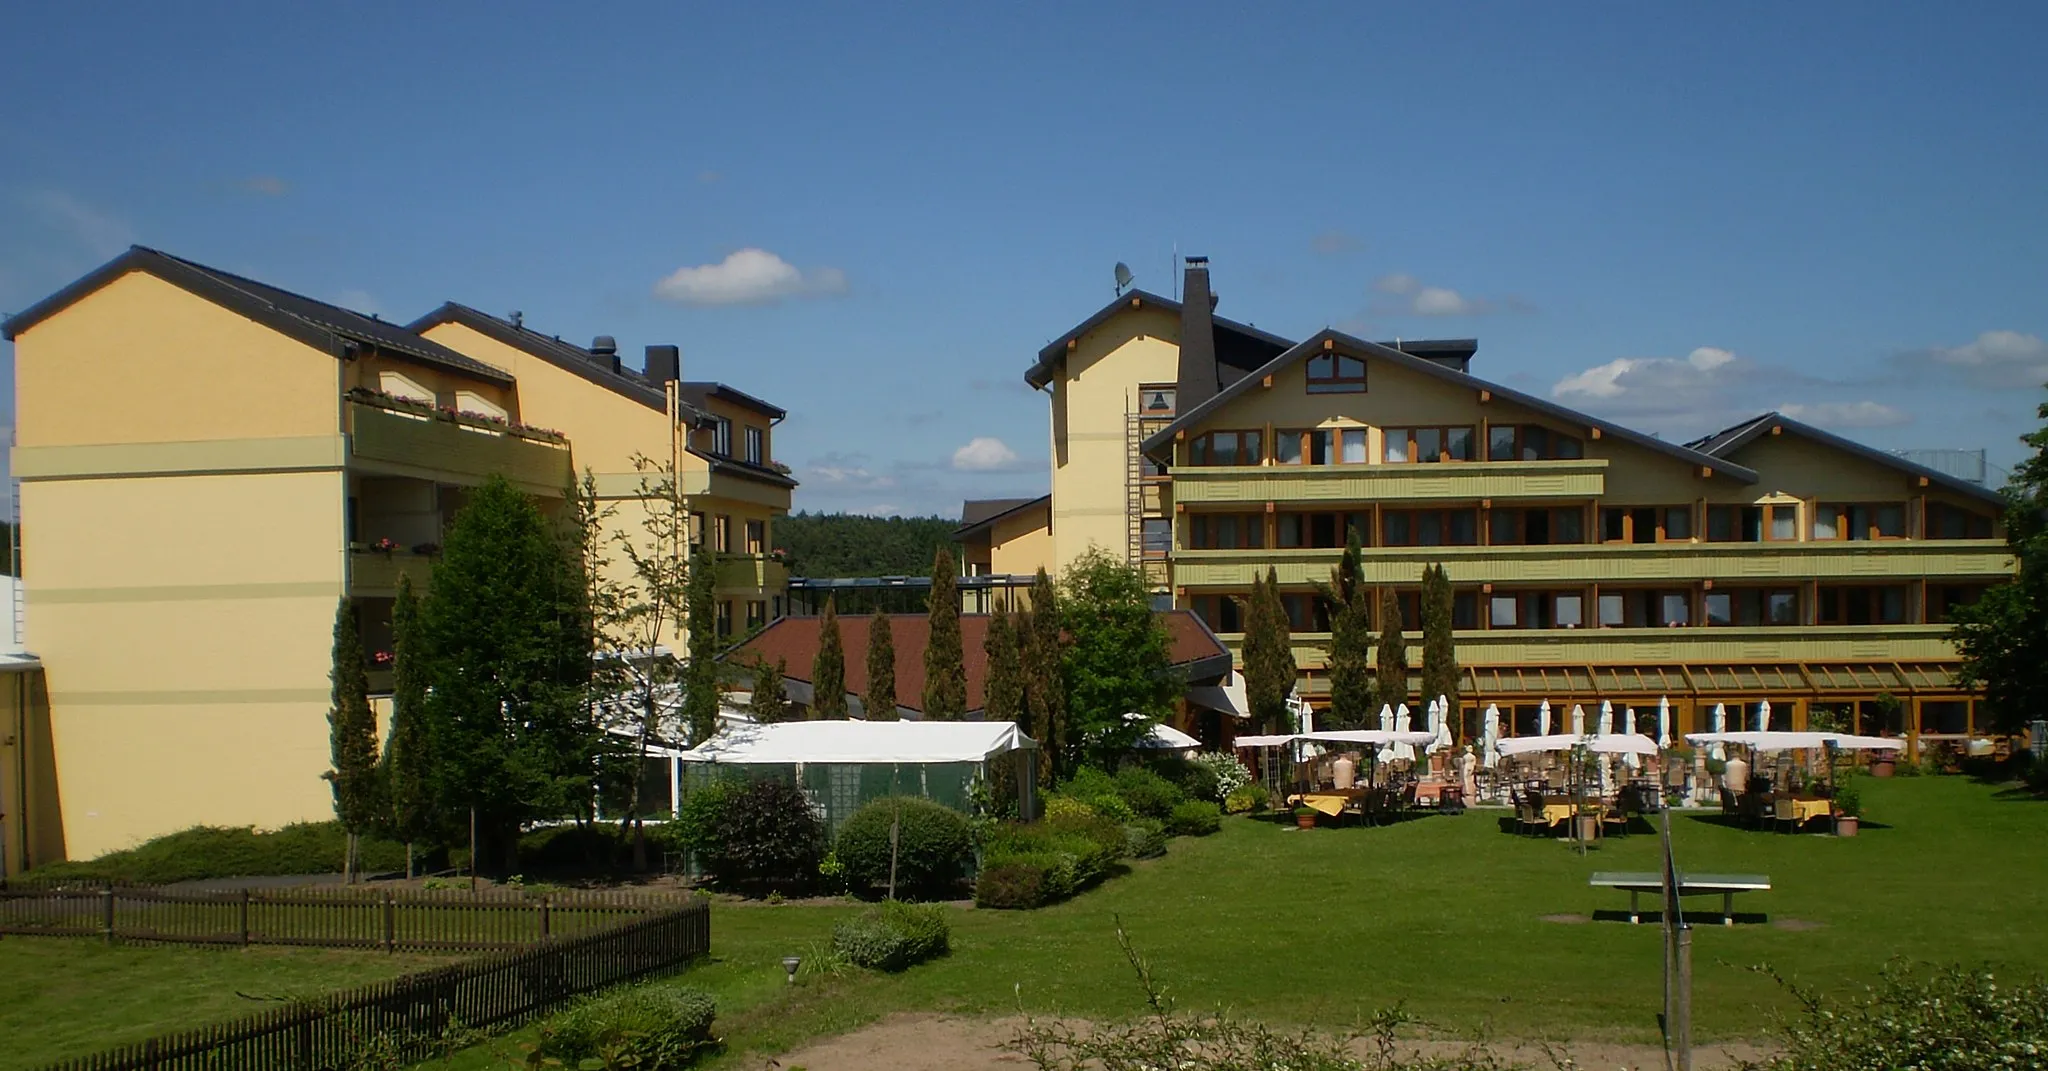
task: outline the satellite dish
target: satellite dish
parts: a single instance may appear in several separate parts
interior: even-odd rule
[[[1132,284],[1134,276],[1131,271],[1125,263],[1119,261],[1114,267],[1114,275],[1116,286],[1116,292],[1119,296]]]

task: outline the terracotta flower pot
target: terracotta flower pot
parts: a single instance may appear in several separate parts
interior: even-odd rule
[[[1895,771],[1895,760],[1891,758],[1874,759],[1868,766],[1870,775],[1877,778],[1888,778],[1893,776]]]
[[[1854,815],[1840,815],[1835,817],[1835,832],[1838,837],[1853,837],[1857,835],[1859,827],[1859,817]]]
[[[1313,829],[1316,825],[1317,815],[1313,812],[1308,813],[1297,813],[1295,816],[1297,823],[1298,829]]]

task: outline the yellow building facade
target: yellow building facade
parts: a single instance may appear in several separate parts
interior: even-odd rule
[[[327,713],[334,609],[343,594],[355,599],[368,652],[388,655],[390,605],[401,575],[425,590],[442,532],[471,487],[496,474],[557,509],[575,474],[590,470],[606,493],[638,508],[626,476],[637,453],[675,466],[691,512],[760,524],[762,556],[723,564],[722,595],[732,605],[779,606],[784,578],[766,558],[767,525],[787,508],[793,481],[767,455],[766,429],[782,413],[756,402],[762,452],[755,463],[714,453],[718,416],[683,397],[727,388],[618,369],[615,359],[567,347],[549,360],[440,311],[407,328],[138,247],[7,322],[4,335],[15,343],[17,428],[12,470],[20,483],[25,645],[40,658],[48,693],[17,705],[25,733],[13,808],[27,825],[9,867],[97,855],[196,824],[273,826],[329,817]],[[373,666],[373,688],[389,679]]]
[[[1420,575],[1427,564],[1442,563],[1453,583],[1465,726],[1492,702],[1522,731],[1532,731],[1538,703],[1612,703],[1652,721],[1660,698],[1672,701],[1675,731],[1701,730],[1716,703],[1748,725],[1759,700],[1773,703],[1772,727],[1802,726],[1823,708],[1866,730],[1920,741],[1960,741],[1987,729],[1974,695],[1956,685],[1946,612],[2013,574],[1994,492],[1771,412],[1691,444],[1671,443],[1472,376],[1476,341],[1378,344],[1329,330],[1295,343],[1213,315],[1206,263],[1190,258],[1184,301],[1133,291],[1067,332],[1041,352],[1026,381],[1050,395],[1053,462],[1047,564],[1057,568],[1094,545],[1147,567],[1160,603],[1196,610],[1233,647],[1241,640],[1241,601],[1269,568],[1279,579],[1309,700],[1326,696],[1327,612],[1316,596],[1353,531],[1362,543],[1367,584],[1396,593],[1411,643],[1418,642]]]

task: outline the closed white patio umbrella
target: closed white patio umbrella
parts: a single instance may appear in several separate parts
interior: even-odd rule
[[[1637,735],[1636,715],[1632,707],[1627,707],[1623,718],[1622,731],[1623,735],[1632,737]],[[1635,752],[1631,751],[1624,753],[1624,763],[1632,771],[1639,769],[1641,763],[1640,756]]]
[[[1759,703],[1756,713],[1756,723],[1753,729],[1758,732],[1764,732],[1770,730],[1770,720],[1771,706],[1769,700],[1765,699]]]
[[[1454,746],[1453,736],[1449,726],[1449,706],[1447,697],[1439,696],[1436,702],[1438,711],[1436,726],[1436,739],[1432,746],[1433,751],[1448,750]]]
[[[1574,704],[1571,712],[1570,733],[1575,736],[1585,736],[1585,714],[1582,705]]]
[[[1496,704],[1489,703],[1485,714],[1482,759],[1486,768],[1491,769],[1497,766],[1499,760],[1500,726],[1500,713]]]
[[[1599,710],[1597,735],[1605,736],[1613,734],[1614,726],[1614,715],[1611,701],[1602,699]]]
[[[1547,698],[1540,703],[1538,714],[1538,736],[1547,736],[1551,734],[1551,705]]]
[[[1716,703],[1712,712],[1710,728],[1712,733],[1718,734],[1726,732],[1726,713],[1725,704]],[[1725,747],[1717,742],[1712,745],[1710,753],[1711,758],[1718,761],[1725,759]]]
[[[1395,709],[1395,732],[1413,732],[1413,714],[1404,702]],[[1415,759],[1415,751],[1413,746],[1404,742],[1397,742],[1394,747],[1394,757],[1398,759],[1411,760]]]
[[[1669,748],[1671,743],[1671,734],[1670,725],[1671,711],[1668,696],[1660,697],[1658,719],[1659,726],[1657,738],[1660,748]]]

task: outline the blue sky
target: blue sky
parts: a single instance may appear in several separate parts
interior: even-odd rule
[[[1038,493],[1047,485],[1046,403],[1020,380],[1036,349],[1107,301],[1117,260],[1164,293],[1173,249],[1211,256],[1222,313],[1297,338],[1330,324],[1380,337],[1479,337],[1476,373],[1677,439],[1777,406],[1883,448],[1984,447],[2010,465],[2048,379],[2048,84],[2037,63],[2048,7],[2037,4],[1353,4],[1243,5],[729,5],[351,5],[337,17],[300,5],[26,5],[11,13],[0,93],[0,312],[21,309],[135,241],[399,320],[454,298],[579,341],[608,332],[632,355],[651,342],[680,343],[687,377],[720,379],[788,407],[776,452],[798,470],[800,508],[955,513],[961,498]]]

